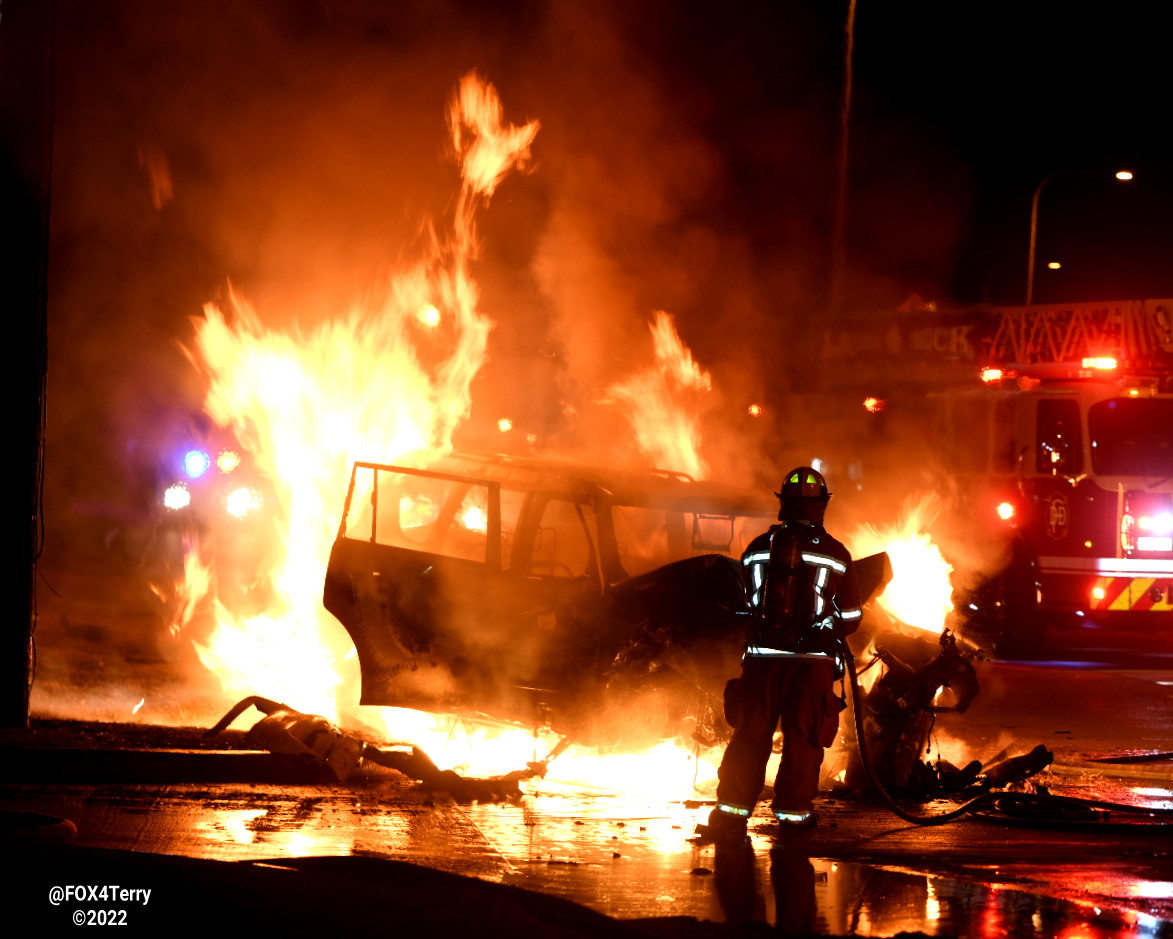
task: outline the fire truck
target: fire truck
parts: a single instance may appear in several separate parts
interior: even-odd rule
[[[1173,626],[1173,299],[1037,306],[913,311],[846,318],[822,330],[819,362],[838,388],[886,424],[854,439],[853,460],[906,470],[911,461],[923,469],[915,481],[945,496],[941,543],[954,553],[956,614],[1005,655],[1041,652],[1048,625],[1069,622]],[[890,478],[881,482],[863,466],[855,471],[862,484],[890,492]]]

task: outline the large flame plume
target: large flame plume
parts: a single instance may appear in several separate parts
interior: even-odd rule
[[[903,504],[899,522],[892,526],[878,527],[866,524],[852,533],[847,543],[855,557],[864,557],[883,551],[888,553],[894,577],[876,601],[892,616],[909,625],[939,634],[945,629],[946,618],[952,609],[952,566],[946,562],[929,533],[942,508],[941,498],[936,493],[918,493],[908,497]]]
[[[274,330],[238,295],[232,292],[224,308],[208,304],[200,321],[191,358],[208,376],[205,410],[219,425],[231,428],[272,482],[280,510],[276,563],[262,575],[271,589],[268,607],[259,615],[237,615],[217,595],[213,552],[203,547],[188,566],[182,628],[191,618],[198,597],[210,604],[216,625],[208,641],[197,646],[201,658],[231,694],[263,694],[331,717],[337,713],[334,691],[343,678],[341,659],[351,651],[349,641],[321,605],[321,582],[351,464],[358,459],[421,464],[450,450],[454,431],[470,410],[470,385],[484,361],[492,322],[478,310],[479,292],[468,268],[478,249],[474,214],[511,170],[527,165],[538,122],[518,127],[504,124],[496,90],[472,73],[461,81],[449,113],[451,140],[461,166],[462,186],[446,236],[429,226],[427,251],[418,261],[395,272],[379,301],[304,329]]]
[[[485,360],[492,323],[478,310],[478,290],[469,270],[478,248],[474,217],[511,170],[526,167],[538,124],[505,125],[495,90],[472,74],[462,79],[448,114],[451,144],[461,164],[462,184],[449,231],[442,237],[429,225],[427,254],[394,274],[378,302],[303,328],[276,330],[237,291],[230,292],[226,304],[206,306],[189,355],[210,381],[204,409],[220,425],[230,429],[272,484],[279,515],[273,565],[262,573],[267,600],[261,612],[235,610],[217,588],[215,538],[195,545],[188,552],[177,631],[186,628],[201,611],[215,622],[209,638],[195,644],[201,659],[231,697],[259,694],[304,710],[365,725],[381,720],[380,732],[419,744],[443,765],[479,772],[505,772],[542,758],[558,744],[548,733],[398,709],[349,715],[336,690],[353,675],[351,641],[321,605],[321,586],[350,469],[355,460],[424,465],[451,450],[454,433],[471,408],[471,383]],[[654,363],[610,389],[609,400],[622,406],[644,457],[656,466],[705,477],[699,421],[711,381],[680,338],[670,315],[658,312],[651,323]],[[716,768],[696,747],[669,740],[638,758],[639,771],[613,754],[604,758],[579,747],[567,748],[552,765],[548,780],[631,790],[640,777],[661,790],[665,776],[679,780],[681,788],[712,787]]]

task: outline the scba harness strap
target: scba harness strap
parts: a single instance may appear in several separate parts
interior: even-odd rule
[[[847,570],[844,561],[817,550],[818,537],[801,529],[783,525],[771,531],[768,550],[748,554],[743,560],[749,575],[750,603],[759,614],[766,633],[756,638],[769,640],[765,644],[778,650],[803,651],[811,635],[834,628],[833,588]]]

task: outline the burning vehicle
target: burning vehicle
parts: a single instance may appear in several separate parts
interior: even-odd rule
[[[452,455],[425,468],[358,462],[353,467],[341,525],[332,549],[323,594],[324,605],[343,625],[355,644],[362,677],[361,704],[494,717],[550,728],[569,741],[610,749],[642,749],[672,736],[691,745],[717,746],[732,732],[722,712],[725,683],[737,673],[750,614],[743,590],[739,559],[750,539],[774,522],[776,504],[674,473],[640,473],[504,456]],[[955,701],[948,709],[963,712],[980,691],[973,663],[983,652],[944,629],[932,642],[887,613],[871,617],[858,638],[884,670],[863,699],[862,733],[885,790],[913,798],[966,788],[984,768],[977,762],[961,771],[923,762],[940,693],[949,688]],[[895,577],[887,553],[878,553],[856,560],[863,597],[879,595]],[[1048,763],[1042,753],[1010,775],[1019,779]],[[848,770],[848,786],[865,786],[855,757]]]
[[[601,733],[610,738],[660,740],[688,721],[700,737],[721,733],[720,696],[724,683],[738,668],[747,610],[737,560],[749,541],[775,519],[774,503],[672,473],[633,473],[531,459],[453,455],[424,469],[360,462],[353,467],[341,526],[331,552],[323,596],[325,607],[341,622],[354,641],[362,673],[362,703],[464,713],[482,712],[550,725],[583,741]]]

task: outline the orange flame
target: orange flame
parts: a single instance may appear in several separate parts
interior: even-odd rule
[[[199,545],[187,545],[184,560],[184,569],[183,588],[180,592],[180,606],[175,620],[171,625],[170,629],[173,635],[178,633],[183,626],[189,622],[199,606],[210,593],[212,586],[209,566],[204,559]]]
[[[519,127],[504,124],[500,102],[494,86],[486,83],[474,73],[470,73],[461,80],[457,96],[450,105],[449,123],[453,144],[461,162],[465,188],[460,195],[462,199],[475,194],[488,198],[512,168],[524,169],[530,160],[530,147],[540,126],[536,120]]]
[[[348,638],[321,606],[321,583],[352,461],[359,459],[421,464],[449,450],[454,431],[469,411],[471,383],[484,361],[491,322],[478,311],[479,292],[468,271],[477,247],[474,214],[511,170],[526,165],[538,122],[519,127],[503,124],[496,89],[470,74],[462,80],[449,114],[451,138],[462,164],[462,186],[447,239],[433,235],[430,255],[393,275],[381,302],[305,329],[271,330],[243,298],[231,291],[226,310],[210,303],[198,321],[192,358],[209,376],[205,410],[219,424],[230,428],[273,483],[280,510],[277,561],[265,574],[274,599],[260,615],[238,616],[217,595],[213,563],[198,550],[189,554],[185,599],[174,628],[186,627],[202,600],[210,602],[217,626],[206,643],[196,643],[200,658],[230,693],[268,695],[303,710],[336,716],[335,689],[343,680],[343,659],[354,652]]]
[[[656,312],[651,328],[655,361],[653,366],[609,388],[608,397],[624,406],[641,451],[658,467],[686,472],[695,479],[705,478],[709,466],[700,454],[701,435],[700,430],[701,397],[711,390],[711,375],[701,368],[678,335],[671,314]]]
[[[942,509],[941,500],[935,493],[923,493],[907,498],[902,508],[902,519],[897,525],[884,528],[866,525],[856,530],[848,541],[854,557],[865,557],[882,551],[888,553],[894,577],[876,601],[890,614],[906,624],[937,633],[944,631],[947,616],[952,609],[951,565],[946,562],[928,532]]]
[[[643,791],[660,799],[714,790],[721,750],[693,751],[668,738],[642,752],[630,754],[603,753],[574,744],[549,763],[542,786],[558,785],[619,791],[631,796]],[[509,773],[532,762],[545,759],[558,744],[558,737],[515,726],[396,708],[384,708],[381,715],[390,734],[421,746],[438,765],[464,772],[471,770],[484,775]]]

